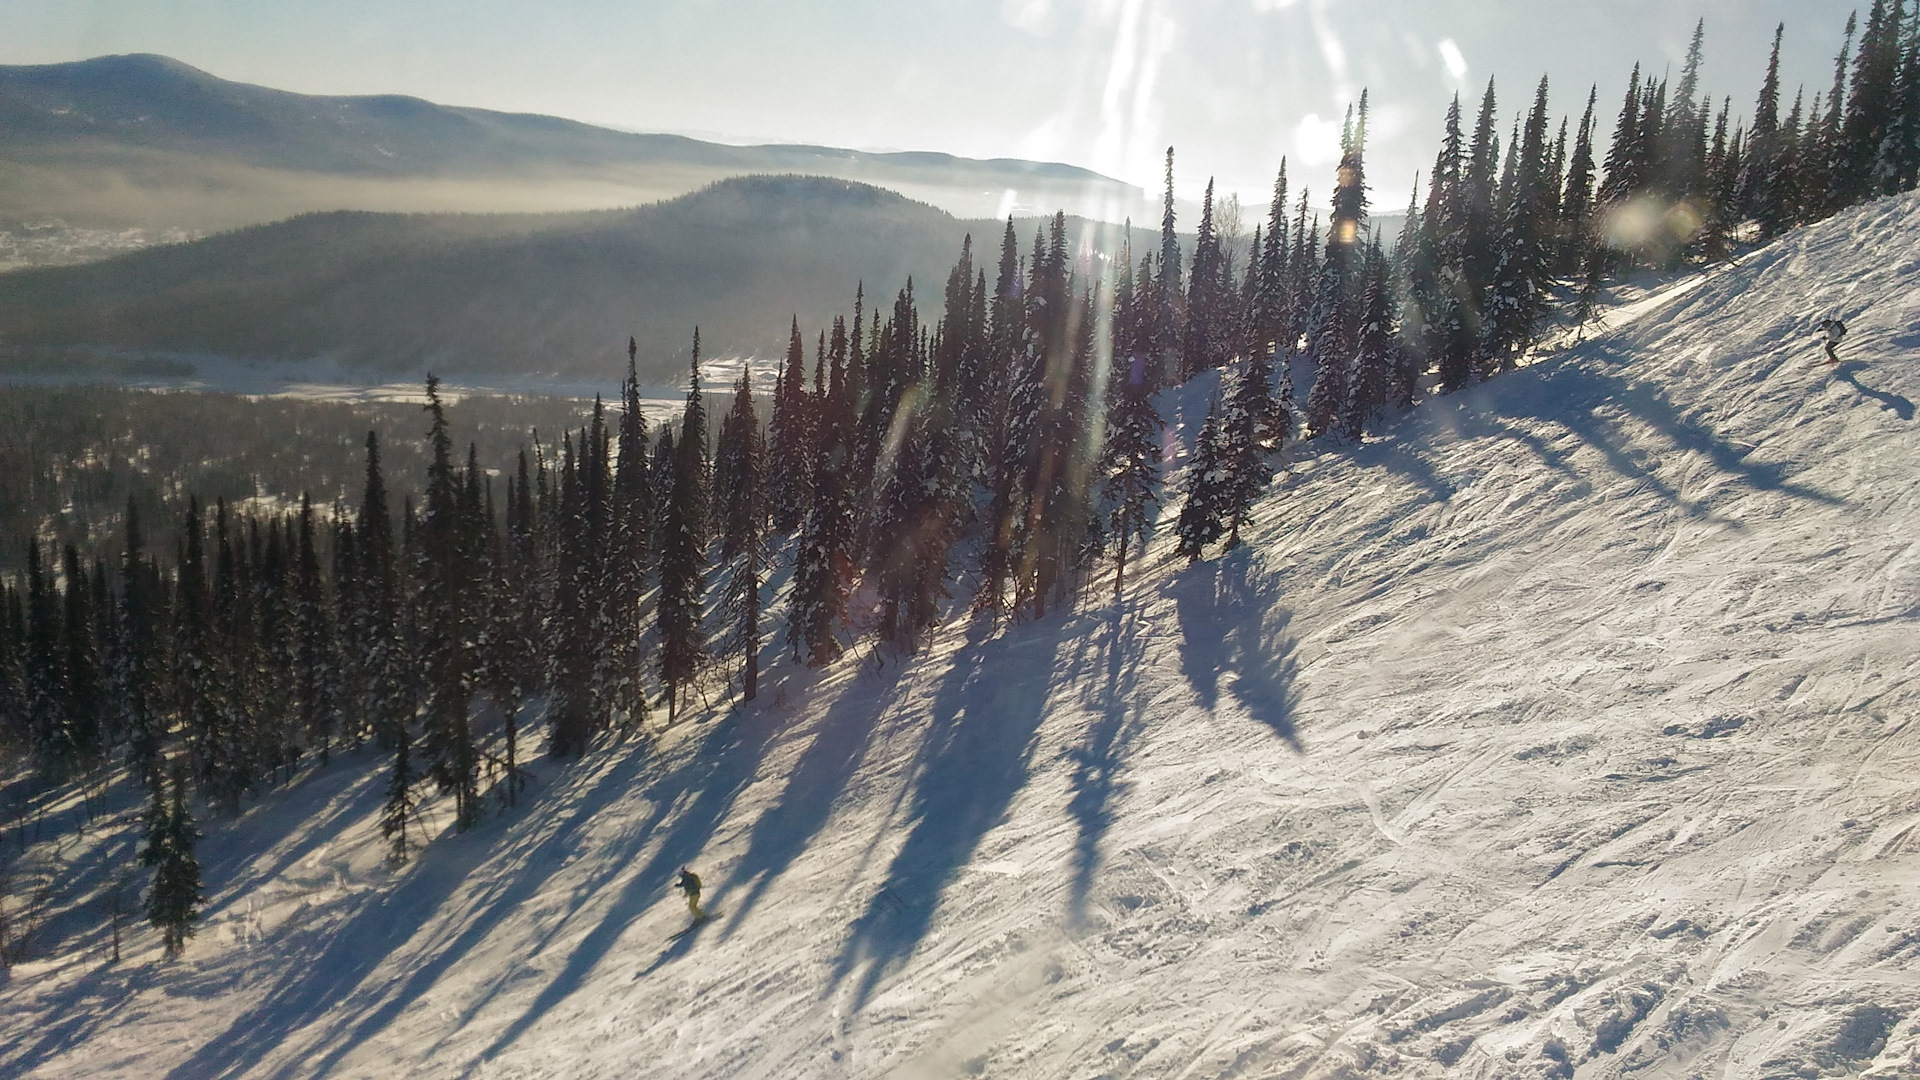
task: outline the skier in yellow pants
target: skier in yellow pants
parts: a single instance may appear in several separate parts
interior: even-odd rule
[[[690,913],[696,921],[703,921],[708,917],[699,902],[702,885],[699,876],[683,865],[679,875],[678,886],[685,895]]]

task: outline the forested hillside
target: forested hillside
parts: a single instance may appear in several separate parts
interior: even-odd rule
[[[769,399],[741,378],[717,409],[700,377],[712,337],[688,328],[686,404],[674,424],[648,423],[632,337],[621,397],[494,468],[430,376],[415,421],[417,499],[397,496],[388,442],[369,432],[352,492],[244,508],[175,488],[149,518],[129,513],[114,557],[44,544],[56,511],[19,538],[27,566],[0,589],[0,728],[12,765],[14,911],[7,1067],[61,1074],[280,1075],[1053,1075],[1902,1076],[1920,1066],[1920,985],[1913,980],[1917,731],[1914,365],[1920,207],[1920,39],[1901,4],[1878,4],[1823,109],[1787,111],[1770,68],[1749,127],[1701,89],[1701,38],[1675,81],[1631,76],[1611,146],[1598,145],[1594,99],[1556,128],[1544,78],[1505,140],[1495,92],[1446,110],[1435,167],[1392,247],[1368,223],[1366,96],[1350,112],[1326,217],[1281,164],[1267,216],[1244,244],[1219,227],[1210,185],[1190,249],[1178,233],[1170,149],[1162,222],[1103,257],[1058,214],[1027,235],[1010,220],[961,243],[938,274],[861,288],[816,322],[774,312],[787,346]],[[706,875],[712,916],[686,924],[665,892],[681,866]]]

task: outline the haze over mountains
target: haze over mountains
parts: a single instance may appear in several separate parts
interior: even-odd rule
[[[930,206],[872,186],[813,176],[733,178],[681,198],[634,210],[541,215],[385,215],[345,212],[312,215],[86,265],[0,274],[0,338],[13,362],[43,367],[71,346],[154,353],[292,360],[329,359],[374,375],[432,367],[443,373],[612,375],[623,369],[626,338],[637,335],[649,374],[673,376],[684,371],[693,327],[701,328],[706,354],[781,355],[795,314],[809,342],[837,314],[850,314],[856,290],[864,281],[871,305],[887,303],[910,278],[921,292],[938,291],[969,233],[990,271],[1005,222],[961,220]],[[1019,229],[1023,251],[1031,229]]]
[[[997,217],[1011,210],[1121,216],[1142,205],[1140,189],[1074,166],[1005,159],[971,160],[938,153],[876,153],[806,145],[727,146],[674,135],[619,132],[553,117],[454,107],[397,95],[334,97],[305,95],[223,80],[162,55],[125,55],[50,65],[0,66],[0,227],[54,216],[77,227],[215,230],[262,223],[313,210],[542,212],[630,206],[684,194],[724,177],[756,173],[803,173],[872,182],[966,216]]]

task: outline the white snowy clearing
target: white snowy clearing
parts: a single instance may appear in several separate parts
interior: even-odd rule
[[[144,926],[112,966],[97,907],[56,958],[19,966],[0,991],[0,1074],[58,1077],[797,1077],[1920,1076],[1920,426],[1920,196],[1880,201],[1788,237],[1581,347],[1416,410],[1387,437],[1299,462],[1262,503],[1245,548],[1186,567],[1163,535],[1118,608],[1098,586],[1079,610],[992,634],[957,617],[921,656],[879,662],[865,647],[822,674],[779,661],[756,703],[558,768],[542,761],[526,802],[388,872],[373,824],[383,780],[373,751],[344,756],[230,821],[206,826],[207,917],[183,961],[164,963]],[[694,930],[671,883],[683,863],[703,874],[715,918]],[[1838,369],[1824,364],[1813,324],[1836,313],[1851,327]]]

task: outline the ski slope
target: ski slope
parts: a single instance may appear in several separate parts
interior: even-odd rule
[[[1782,239],[1572,350],[1415,411],[1387,437],[1298,459],[1261,504],[1246,547],[1187,567],[1163,535],[1116,607],[1102,585],[1075,611],[993,633],[957,618],[913,659],[858,652],[824,673],[777,664],[756,703],[558,768],[541,761],[528,802],[464,835],[445,834],[399,872],[381,866],[378,761],[352,754],[228,822],[208,825],[209,914],[184,960],[165,964],[144,928],[119,966],[104,965],[104,930],[0,984],[0,1074],[57,1077],[933,1077],[1920,1077],[1920,431],[1920,199],[1876,202]],[[672,880],[683,863],[703,874],[716,918],[691,932]],[[1851,328],[1839,369],[1823,363],[1814,324],[1835,314]],[[1197,428],[1206,387],[1175,402]]]

